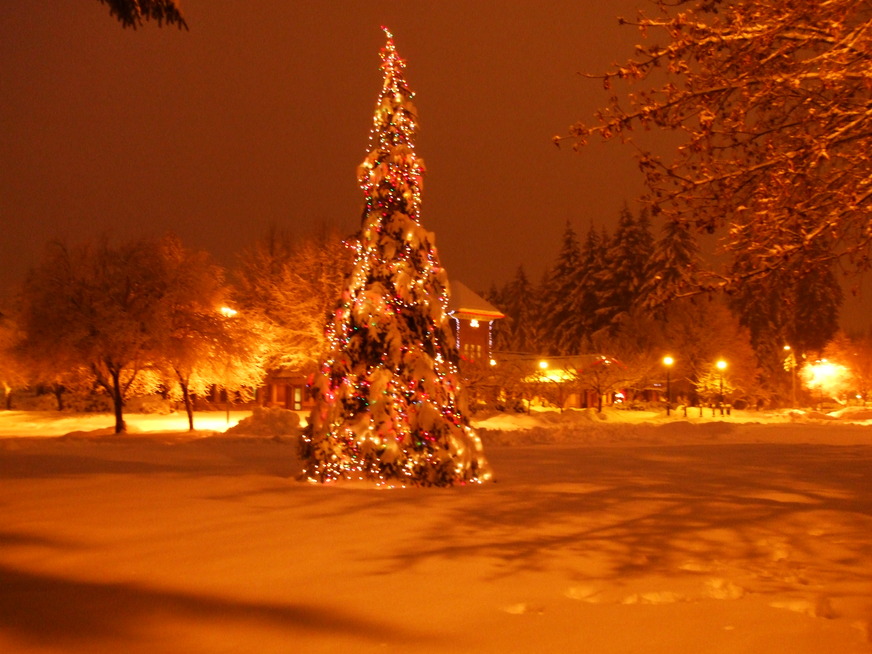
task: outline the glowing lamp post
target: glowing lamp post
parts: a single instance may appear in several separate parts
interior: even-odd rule
[[[228,355],[228,360],[226,364],[225,393],[226,424],[229,426],[230,420],[230,401],[229,379],[230,362]],[[229,319],[235,317],[238,313],[238,311],[228,306],[221,306],[218,310],[223,317]]]
[[[667,416],[670,416],[671,400],[670,375],[671,368],[674,363],[674,359],[670,356],[665,356],[662,361],[662,362],[666,368],[666,412]]]
[[[719,396],[720,412],[723,417],[724,414],[724,402],[723,379],[723,373],[727,366],[727,362],[723,359],[717,360],[716,366],[719,371]]]

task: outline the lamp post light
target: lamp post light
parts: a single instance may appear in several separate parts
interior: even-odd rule
[[[226,420],[226,424],[229,428],[230,418],[230,406],[231,402],[229,385],[230,358],[228,354],[228,358],[225,364],[225,398]],[[238,311],[228,306],[221,306],[218,311],[223,317],[228,319],[233,318],[238,314]]]
[[[667,417],[670,416],[671,402],[670,375],[671,367],[675,360],[670,356],[665,356],[662,361],[666,369],[666,413]]]
[[[719,379],[719,383],[720,387],[719,392],[719,397],[720,411],[722,417],[724,414],[724,402],[723,379],[723,371],[727,368],[727,363],[724,359],[717,360],[716,367],[720,370]]]

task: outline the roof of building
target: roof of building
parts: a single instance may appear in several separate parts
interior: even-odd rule
[[[448,313],[458,317],[491,320],[505,318],[504,314],[486,300],[459,281],[450,280],[450,292],[448,304]]]

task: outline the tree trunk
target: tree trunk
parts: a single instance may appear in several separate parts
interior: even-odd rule
[[[65,389],[62,385],[56,384],[53,388],[53,392],[55,396],[58,411],[64,411],[63,397],[62,397]]]
[[[189,431],[194,431],[193,407],[187,382],[180,380],[180,386],[182,390],[183,398],[186,411],[188,417]]]
[[[123,397],[120,380],[120,373],[117,371],[111,371],[113,386],[112,391],[112,395],[114,407],[115,421],[115,434],[126,432],[126,426],[123,419]]]

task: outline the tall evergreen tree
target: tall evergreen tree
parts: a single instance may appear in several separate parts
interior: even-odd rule
[[[819,354],[838,331],[838,319],[843,297],[838,281],[828,265],[808,268],[797,261],[795,267],[782,267],[765,276],[749,278],[733,295],[731,305],[742,325],[748,328],[753,346],[761,366],[771,379],[783,378],[784,345],[790,345],[796,354]],[[733,274],[741,274],[760,265],[753,254],[737,257],[733,265]]]
[[[699,246],[692,228],[685,223],[672,220],[663,224],[659,237],[654,244],[650,260],[646,268],[645,279],[642,284],[639,300],[645,308],[658,307],[682,291],[691,291],[696,288],[698,281],[698,274],[702,267],[702,261],[699,254]]]
[[[777,271],[764,279],[751,279],[730,297],[730,308],[737,316],[741,325],[748,329],[751,344],[757,356],[758,362],[768,378],[775,379],[782,374],[783,346],[788,343],[788,332],[791,295],[790,289],[791,283],[790,276],[783,271]],[[736,265],[742,264],[740,259]]]
[[[540,316],[542,323],[543,340],[547,350],[559,354],[568,354],[571,350],[571,342],[561,337],[566,329],[573,324],[574,319],[572,302],[577,286],[577,277],[581,263],[581,252],[577,236],[571,225],[567,222],[556,264],[547,272],[542,287]]]
[[[542,330],[540,324],[540,304],[538,300],[539,291],[529,279],[523,266],[519,266],[515,275],[498,294],[495,304],[507,317],[499,322],[494,327],[494,350],[529,353],[540,353],[543,347]]]
[[[330,348],[313,383],[315,404],[301,442],[306,478],[324,483],[341,479],[364,479],[380,484],[447,485],[488,480],[491,475],[478,438],[465,418],[457,378],[457,352],[446,311],[448,297],[447,276],[439,261],[432,234],[421,227],[420,212],[423,163],[415,153],[414,138],[418,125],[413,96],[403,76],[404,61],[398,56],[391,33],[386,30],[387,42],[381,51],[383,86],[377,101],[370,138],[370,150],[357,174],[365,199],[361,231],[357,234],[355,260],[337,309],[327,327]]]
[[[600,305],[598,312],[605,324],[611,328],[621,316],[627,315],[638,298],[645,278],[645,271],[653,249],[653,240],[650,230],[650,224],[645,214],[636,219],[625,205],[620,214],[618,223],[608,248],[608,265],[604,270],[605,275],[601,280]]]
[[[592,335],[602,327],[601,317],[597,312],[599,305],[599,294],[606,267],[606,251],[605,247],[609,237],[605,229],[598,231],[591,225],[580,250],[580,264],[573,278],[574,289],[571,298],[571,309],[568,320],[561,331],[562,351],[571,354],[580,353],[592,347]]]
[[[647,208],[643,208],[640,212],[637,222],[639,241],[639,248],[640,252],[650,254],[653,250],[655,239],[653,234],[649,212]]]

